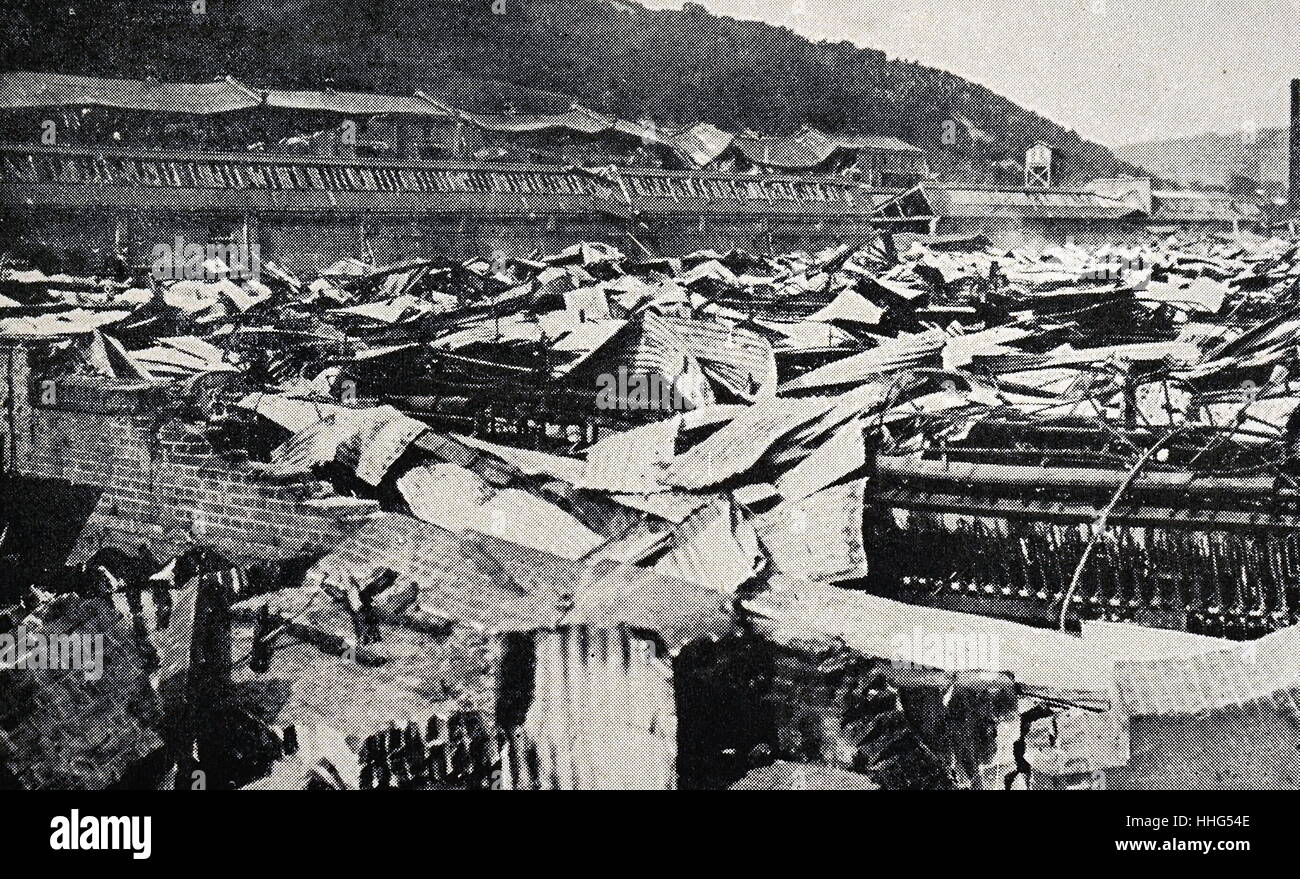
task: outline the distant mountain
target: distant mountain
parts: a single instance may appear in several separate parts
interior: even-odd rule
[[[1272,195],[1287,182],[1289,139],[1287,129],[1267,128],[1256,131],[1233,134],[1210,133],[1164,141],[1135,144],[1116,148],[1112,151],[1121,159],[1146,168],[1161,176],[1189,184],[1197,184],[1241,190],[1254,184],[1261,185]]]
[[[630,2],[601,0],[370,0],[354,5],[331,0],[204,0],[206,14],[193,16],[191,0],[62,0],[57,4],[14,4],[0,14],[0,63],[8,67],[130,77],[197,80],[229,74],[252,83],[409,91],[426,86],[455,93],[458,100],[525,110],[560,95],[633,119],[649,118],[667,125],[706,121],[727,129],[790,134],[806,124],[827,131],[891,135],[923,147],[941,177],[986,183],[1019,181],[1025,149],[1041,139],[1059,149],[1058,179],[1067,184],[1141,170],[1118,160],[1111,151],[961,77],[845,42],[813,42],[784,27],[715,16],[693,2],[678,10],[650,10]]]

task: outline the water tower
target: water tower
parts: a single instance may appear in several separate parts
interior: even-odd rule
[[[1027,150],[1025,161],[1025,188],[1051,188],[1053,180],[1053,163],[1055,150],[1049,145],[1040,140]]]

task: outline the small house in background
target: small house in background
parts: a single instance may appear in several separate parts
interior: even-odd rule
[[[928,168],[923,150],[895,138],[880,136],[828,134],[806,127],[797,134],[784,136],[763,136],[750,133],[737,135],[729,148],[715,160],[715,165],[722,169],[777,174],[841,174],[860,178],[867,185],[894,188],[905,188],[916,185],[928,176]]]
[[[855,150],[855,159],[851,172],[871,186],[887,188],[908,188],[916,185],[930,176],[924,150],[893,137],[869,135],[840,135],[835,136],[843,148]]]

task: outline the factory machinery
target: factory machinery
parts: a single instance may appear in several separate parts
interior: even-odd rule
[[[977,424],[960,444],[931,444],[924,452],[877,453],[866,515],[868,543],[876,547],[870,589],[906,601],[1077,630],[1080,620],[1120,621],[1246,640],[1295,623],[1300,601],[1300,487],[1280,461],[1279,442],[1244,448],[1221,431],[1202,425],[1175,431],[1121,429],[1095,421],[994,419]],[[1141,460],[1142,450],[1161,448]]]

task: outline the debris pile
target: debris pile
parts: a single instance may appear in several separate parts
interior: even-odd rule
[[[669,658],[694,642],[738,635],[742,619],[773,627],[765,637],[798,652],[796,631],[838,638],[871,659],[891,659],[879,636],[853,628],[878,610],[906,623],[908,602],[978,611],[1076,632],[1093,621],[1130,622],[1242,640],[1294,625],[1300,605],[1294,505],[1300,498],[1295,411],[1300,407],[1300,252],[1295,242],[1254,237],[1037,251],[999,251],[983,240],[902,235],[810,254],[695,253],[675,259],[626,255],[608,244],[582,244],[552,255],[421,260],[380,268],[348,260],[309,280],[266,263],[255,276],[209,260],[203,280],[115,282],[5,269],[0,284],[0,339],[28,346],[34,379],[50,383],[61,407],[83,394],[142,394],[255,480],[291,487],[305,507],[337,518],[347,535],[234,596],[239,638],[263,668],[275,667],[281,640],[352,660],[395,687],[405,663],[440,682],[410,692],[417,733],[434,714],[500,710],[469,696],[473,675],[455,684],[417,657],[453,629],[489,639],[505,633],[620,628],[651,634]],[[1057,680],[1021,655],[997,669],[1058,709],[1101,697],[1075,679]],[[510,777],[549,778],[517,754],[535,752],[553,720],[533,707],[496,743],[517,761]],[[792,746],[738,772],[742,787],[828,784],[779,761],[806,758]],[[1005,625],[1034,650],[1087,653],[1072,670],[1110,668],[1073,634],[1042,632],[1041,642]],[[420,736],[376,715],[349,732],[392,754]],[[887,761],[911,766],[918,748],[964,762],[963,785],[981,777],[980,760],[930,741]],[[451,765],[384,760],[383,778],[412,775],[445,783]],[[362,760],[345,773],[304,765],[292,771],[328,786],[356,786]],[[849,763],[871,785],[900,786],[873,761]],[[899,718],[899,681],[869,685]],[[646,747],[664,727],[652,711],[643,721]],[[277,716],[310,716],[296,694]],[[298,675],[332,676],[296,658]],[[471,776],[482,777],[486,752],[475,751]],[[1006,721],[1005,698],[985,718]]]

